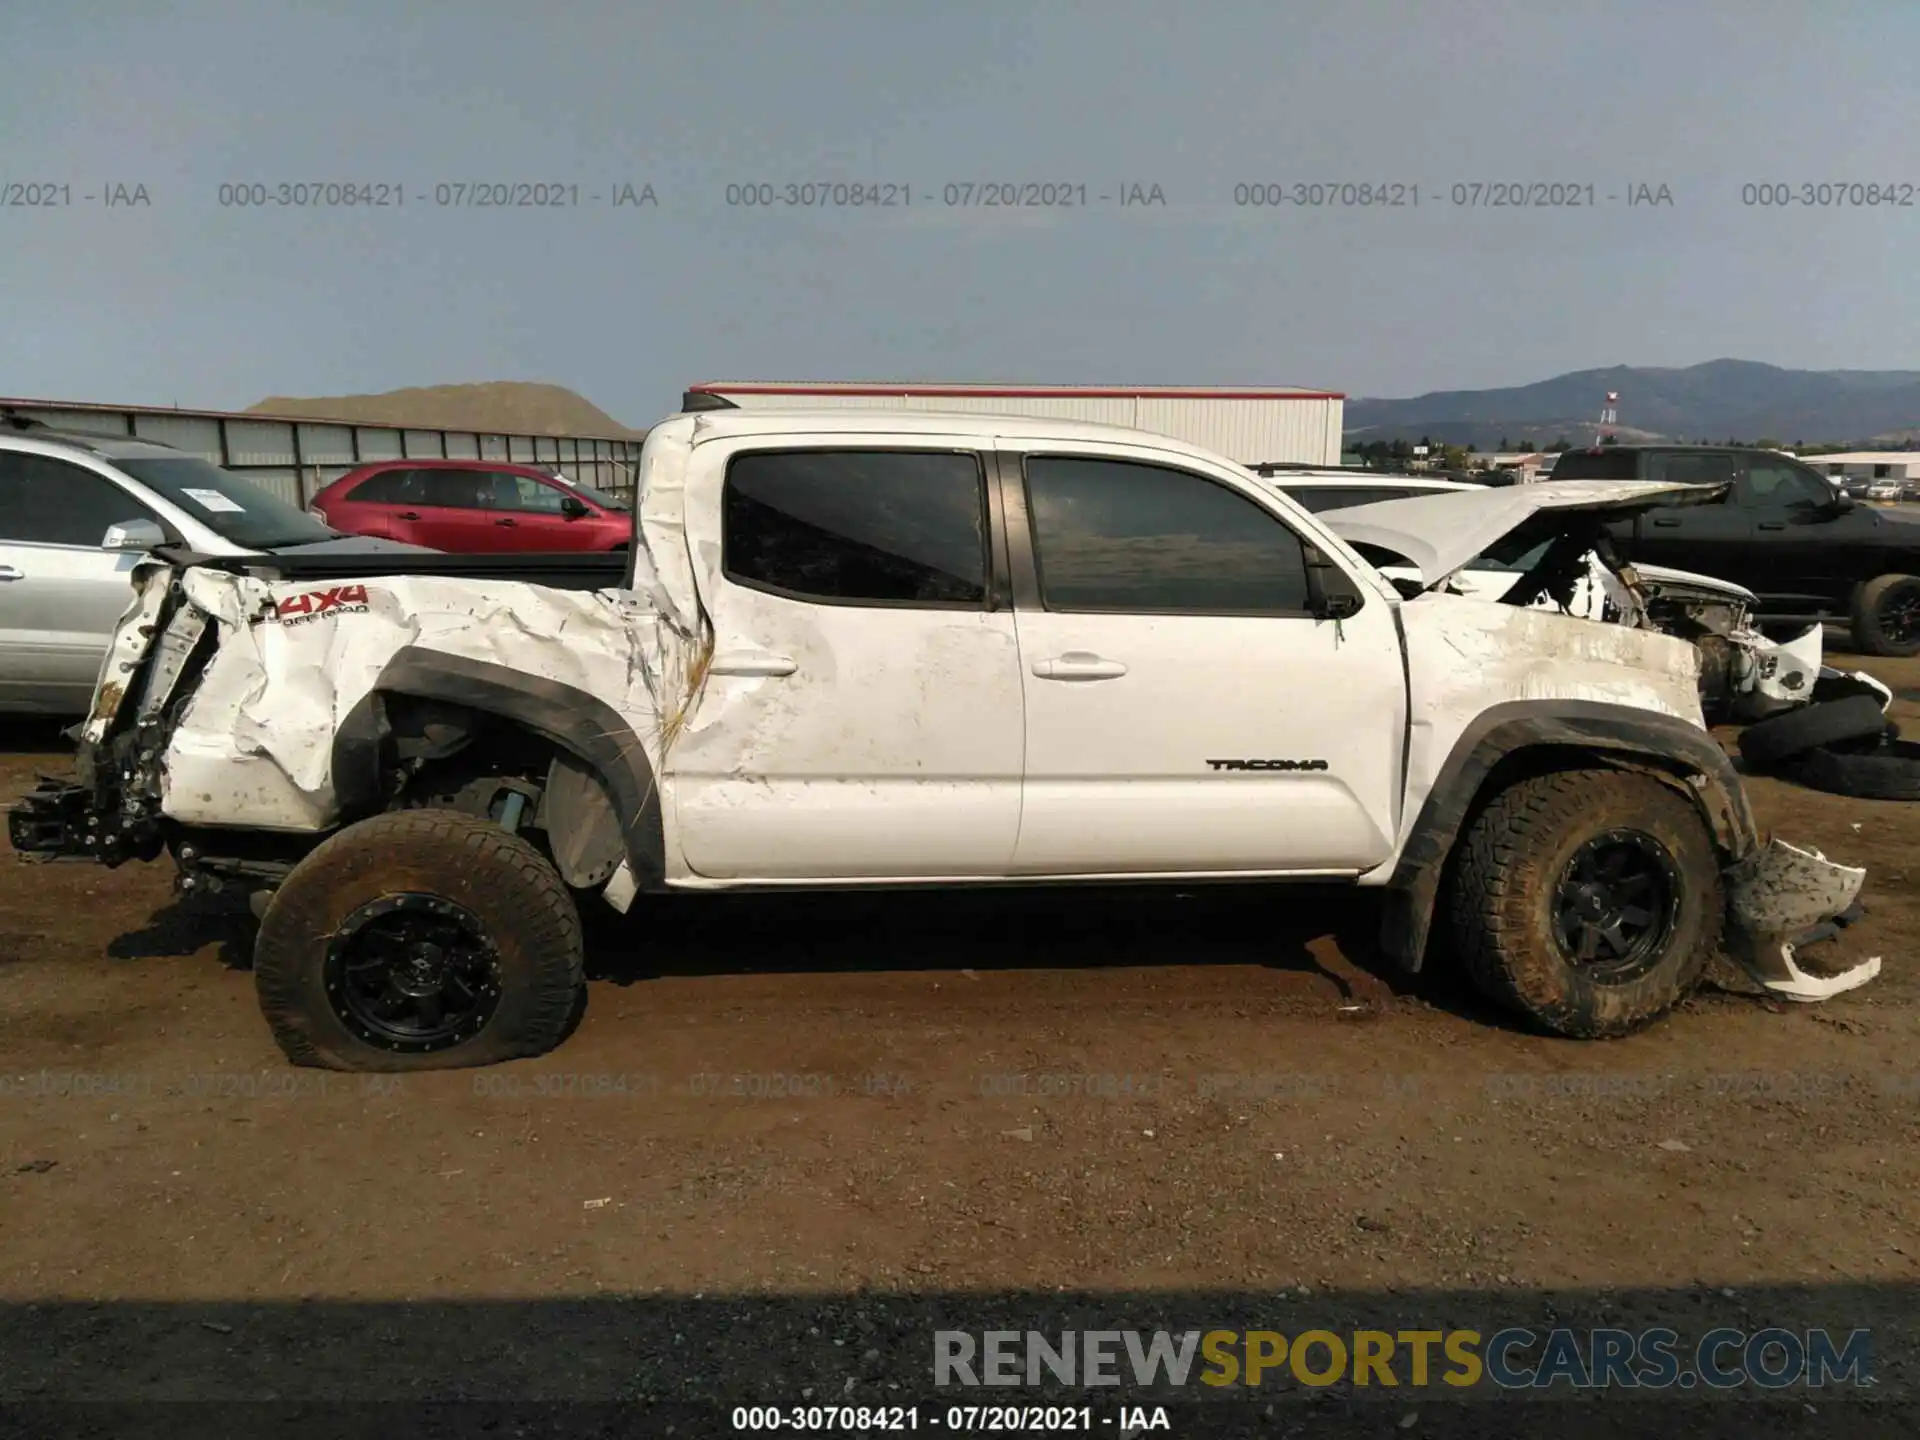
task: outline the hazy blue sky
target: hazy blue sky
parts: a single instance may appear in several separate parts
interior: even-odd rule
[[[0,394],[239,407],[269,394],[327,394],[486,379],[554,380],[636,425],[674,409],[684,382],[708,378],[921,379],[1316,385],[1359,396],[1514,383],[1611,363],[1682,365],[1725,355],[1811,368],[1920,366],[1920,188],[1907,209],[1749,207],[1743,182],[1859,181],[1920,186],[1920,87],[1911,83],[1920,6],[1903,2],[1558,3],[1554,0],[1277,4],[1118,0],[1101,3],[600,3],[7,0],[0,4],[0,182],[70,183],[71,208],[0,207]],[[994,212],[943,205],[946,184],[985,181],[1161,186],[1167,207]],[[909,208],[756,212],[725,204],[728,183],[908,182]],[[406,202],[388,210],[222,208],[222,182],[398,181]],[[1238,182],[1415,182],[1417,209],[1240,209]],[[479,180],[577,183],[578,208],[489,212],[435,207],[435,185]],[[1451,185],[1502,180],[1595,185],[1597,209],[1452,208]],[[108,210],[80,198],[114,181],[147,186],[150,208]],[[1604,198],[1639,183],[1671,187],[1672,206],[1631,208]],[[653,184],[657,208],[609,208],[619,183]]]

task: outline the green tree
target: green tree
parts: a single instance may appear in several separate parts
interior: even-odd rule
[[[1556,452],[1563,451],[1574,448],[1572,440],[1563,435],[1555,440],[1551,448]]]

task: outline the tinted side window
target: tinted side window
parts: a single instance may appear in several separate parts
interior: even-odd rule
[[[987,532],[984,478],[980,458],[971,454],[895,451],[809,451],[740,454],[728,467],[723,500],[723,572],[736,582],[802,598],[842,602],[984,607],[988,591]]]
[[[544,484],[535,478],[511,472],[490,472],[487,478],[491,486],[491,505],[498,509],[559,515],[565,497],[558,488]]]
[[[1635,479],[1638,473],[1636,454],[1607,447],[1591,451],[1570,451],[1562,454],[1556,462],[1549,478],[1556,481],[1582,479],[1608,480]]]
[[[1030,457],[1026,463],[1027,492],[1043,601],[1050,609],[1168,614],[1189,613],[1270,614],[1307,612],[1309,599],[1303,548],[1297,536],[1275,516],[1229,487],[1194,474],[1147,464],[1090,458]]]
[[[157,520],[157,516],[116,485],[92,471],[51,457],[17,452],[0,452],[0,540],[98,548],[109,526],[131,520]]]
[[[421,488],[416,479],[422,472],[416,470],[394,469],[375,473],[351,488],[345,498],[355,503],[400,503],[406,501],[421,503]]]
[[[1332,487],[1303,486],[1299,487],[1281,487],[1287,495],[1305,508],[1314,513],[1367,504],[1407,498],[1423,492],[1389,487]]]
[[[1701,484],[1723,483],[1733,479],[1735,472],[1734,456],[1726,454],[1704,454],[1668,453],[1650,457],[1647,479],[1674,483]]]
[[[412,472],[415,482],[408,488],[407,497],[410,502],[437,507],[474,509],[484,507],[488,488],[483,486],[484,473],[454,469],[425,469]]]
[[[1784,460],[1755,459],[1735,486],[1734,495],[1736,503],[1749,508],[1775,510],[1796,506],[1817,506],[1826,504],[1831,497],[1831,486],[1816,474]]]

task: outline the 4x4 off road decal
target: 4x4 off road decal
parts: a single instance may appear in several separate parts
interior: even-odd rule
[[[370,609],[367,587],[362,583],[306,592],[275,602],[275,618],[283,624],[301,624],[326,616],[355,613],[365,613]]]
[[[1213,771],[1325,771],[1330,768],[1327,761],[1320,759],[1299,760],[1285,759],[1211,759],[1206,762]]]

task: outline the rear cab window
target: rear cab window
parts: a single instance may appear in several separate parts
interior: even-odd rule
[[[843,605],[988,609],[990,591],[989,533],[985,466],[973,452],[845,449],[749,452],[733,457],[725,476],[722,505],[722,573],[731,583],[802,601]]]
[[[1572,480],[1632,480],[1639,476],[1639,456],[1637,452],[1622,451],[1609,446],[1593,450],[1564,452],[1557,460],[1549,477],[1553,481]]]

